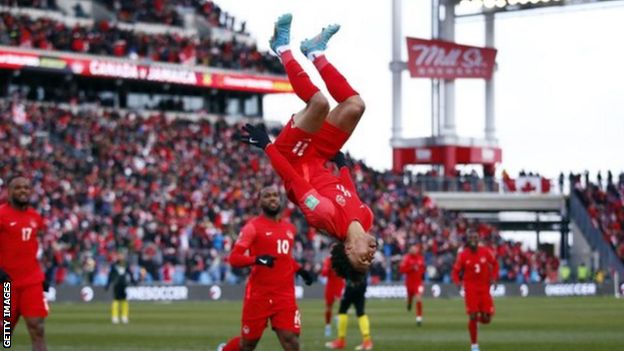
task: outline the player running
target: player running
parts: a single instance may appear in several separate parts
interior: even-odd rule
[[[291,249],[294,243],[295,226],[281,217],[282,203],[278,187],[272,185],[262,188],[259,198],[262,214],[249,220],[243,228],[230,255],[229,262],[234,267],[242,267],[253,266],[246,287],[242,315],[241,336],[233,338],[225,344],[221,344],[217,350],[222,351],[254,350],[262,335],[269,319],[282,347],[286,351],[299,351],[300,315],[295,298],[294,274],[299,274],[309,286],[313,280],[311,274],[301,268],[292,257]],[[244,254],[249,249],[249,255]]]
[[[332,265],[339,275],[353,280],[360,279],[369,268],[377,247],[376,239],[368,233],[373,223],[372,211],[359,198],[340,150],[356,127],[365,109],[364,103],[359,95],[324,55],[328,40],[340,29],[339,25],[330,25],[313,38],[304,40],[300,46],[301,52],[311,60],[319,72],[333,98],[339,103],[330,112],[328,100],[312,82],[307,74],[295,59],[290,48],[290,30],[292,15],[286,14],[279,17],[275,25],[275,31],[270,43],[272,49],[280,58],[295,92],[306,104],[305,108],[294,115],[272,144],[264,128],[246,125],[240,138],[243,142],[264,149],[276,171],[284,181],[289,199],[301,209],[310,225],[341,241],[332,249]],[[337,156],[334,160],[340,169],[340,176],[335,176],[331,170],[325,167],[325,162]]]
[[[412,302],[415,296],[416,298],[416,322],[419,327],[422,323],[422,305],[423,283],[423,278],[425,270],[425,264],[424,259],[420,251],[420,245],[412,245],[409,250],[408,254],[404,256],[399,268],[400,273],[405,274],[405,284],[407,292],[407,310],[410,311],[412,307]]]
[[[463,277],[463,282],[466,311],[469,316],[469,322],[468,326],[471,342],[471,351],[479,351],[477,336],[477,323],[489,324],[495,312],[493,301],[490,291],[490,285],[495,284],[499,273],[499,264],[489,249],[479,245],[479,240],[478,233],[473,231],[468,233],[467,242],[467,248],[463,249],[458,255],[452,271],[452,279],[459,287],[460,281],[460,273]]]
[[[331,337],[331,330],[332,311],[335,299],[340,299],[343,293],[345,285],[345,280],[336,274],[336,272],[332,269],[330,257],[328,257],[323,261],[323,266],[320,274],[328,279],[325,286],[325,307],[326,305],[325,314],[325,337]]]
[[[4,323],[8,322],[12,333],[19,319],[23,315],[32,343],[32,350],[37,351],[47,350],[44,329],[44,320],[48,315],[48,306],[44,296],[44,275],[37,259],[38,243],[38,235],[44,228],[44,220],[36,210],[29,206],[32,190],[30,179],[20,175],[12,178],[8,181],[8,203],[0,206],[0,279],[3,283],[4,292],[10,283],[11,313],[10,318],[5,318]]]

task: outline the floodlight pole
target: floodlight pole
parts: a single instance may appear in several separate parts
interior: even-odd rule
[[[402,26],[401,3],[402,0],[392,0],[392,60],[390,64],[390,68],[392,75],[392,119],[393,123],[392,128],[392,132],[391,145],[402,138],[402,71],[406,68],[406,63],[401,60]]]

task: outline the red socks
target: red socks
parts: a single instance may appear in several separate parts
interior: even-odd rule
[[[350,85],[345,78],[327,59],[324,55],[319,55],[313,62],[325,83],[330,94],[336,102],[341,103],[350,97],[358,94]]]
[[[418,317],[422,317],[422,303],[421,301],[417,301],[416,306],[416,314]]]
[[[331,310],[326,310],[325,313],[325,324],[328,325],[331,323],[331,317],[332,313]]]
[[[477,322],[476,318],[475,320],[470,319],[469,322],[468,327],[470,335],[471,343],[473,344],[477,344]]]
[[[308,102],[314,94],[318,93],[319,88],[314,85],[307,74],[293,56],[291,50],[285,50],[279,55],[294,91],[297,96],[305,102]]]
[[[327,59],[324,55],[319,55],[313,62],[325,83],[329,92],[336,102],[341,103],[350,97],[358,94],[350,85],[345,78]],[[308,102],[315,93],[320,89],[313,84],[308,75],[294,58],[291,50],[285,50],[279,55],[294,91],[298,97],[302,99],[304,102]]]
[[[229,340],[228,342],[223,349],[223,351],[239,351],[241,350],[240,345],[240,339],[241,339],[240,335]]]

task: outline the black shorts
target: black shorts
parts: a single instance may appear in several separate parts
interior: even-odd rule
[[[345,288],[340,304],[339,309],[339,314],[346,314],[352,303],[355,307],[356,311],[356,315],[359,317],[365,315],[365,295],[367,286],[366,283],[356,284],[358,285],[352,285],[348,283]]]

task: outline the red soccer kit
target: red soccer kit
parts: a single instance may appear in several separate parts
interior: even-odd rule
[[[14,327],[20,316],[31,317],[48,317],[48,307],[44,297],[42,284],[44,276],[36,256],[38,249],[38,240],[37,235],[39,231],[45,229],[42,217],[32,208],[22,211],[15,209],[6,203],[0,206],[0,267],[11,277],[11,326]]]
[[[241,335],[247,339],[259,339],[267,325],[267,319],[271,318],[271,324],[273,329],[289,330],[299,334],[300,330],[300,315],[295,298],[294,274],[300,267],[293,258],[291,251],[293,246],[296,229],[293,224],[285,220],[276,221],[261,215],[250,220],[243,228],[230,257],[230,264],[237,267],[253,265],[246,287],[243,307]],[[255,256],[270,255],[275,258],[273,267],[254,265]],[[245,250],[249,250],[249,256],[243,255]]]
[[[481,312],[493,315],[495,311],[493,301],[490,292],[490,283],[497,280],[499,271],[499,267],[498,262],[490,250],[482,246],[478,246],[475,252],[466,246],[458,255],[452,271],[452,279],[456,284],[460,284],[460,272],[463,272],[463,283],[465,295],[465,300],[466,310],[468,314]]]
[[[408,296],[413,296],[422,293],[423,285],[422,286],[423,277],[425,270],[425,264],[423,256],[421,254],[413,255],[408,253],[404,256],[399,268],[400,272],[406,275],[405,281],[405,285],[407,289]]]
[[[337,153],[349,137],[347,133],[326,122],[317,133],[312,134],[295,127],[292,119],[284,128],[273,144],[269,144],[265,150],[274,168],[283,180],[290,200],[298,205],[310,225],[327,233],[342,241],[346,239],[347,229],[351,222],[356,221],[360,222],[365,231],[369,231],[373,222],[373,214],[369,207],[361,202],[347,167],[340,168],[338,177],[325,167],[325,163]]]
[[[330,306],[333,305],[335,299],[340,299],[342,295],[345,285],[345,280],[339,276],[337,274],[334,270],[331,265],[331,259],[329,256],[324,259],[321,275],[327,278],[327,283],[325,287],[325,297],[326,305]]]

